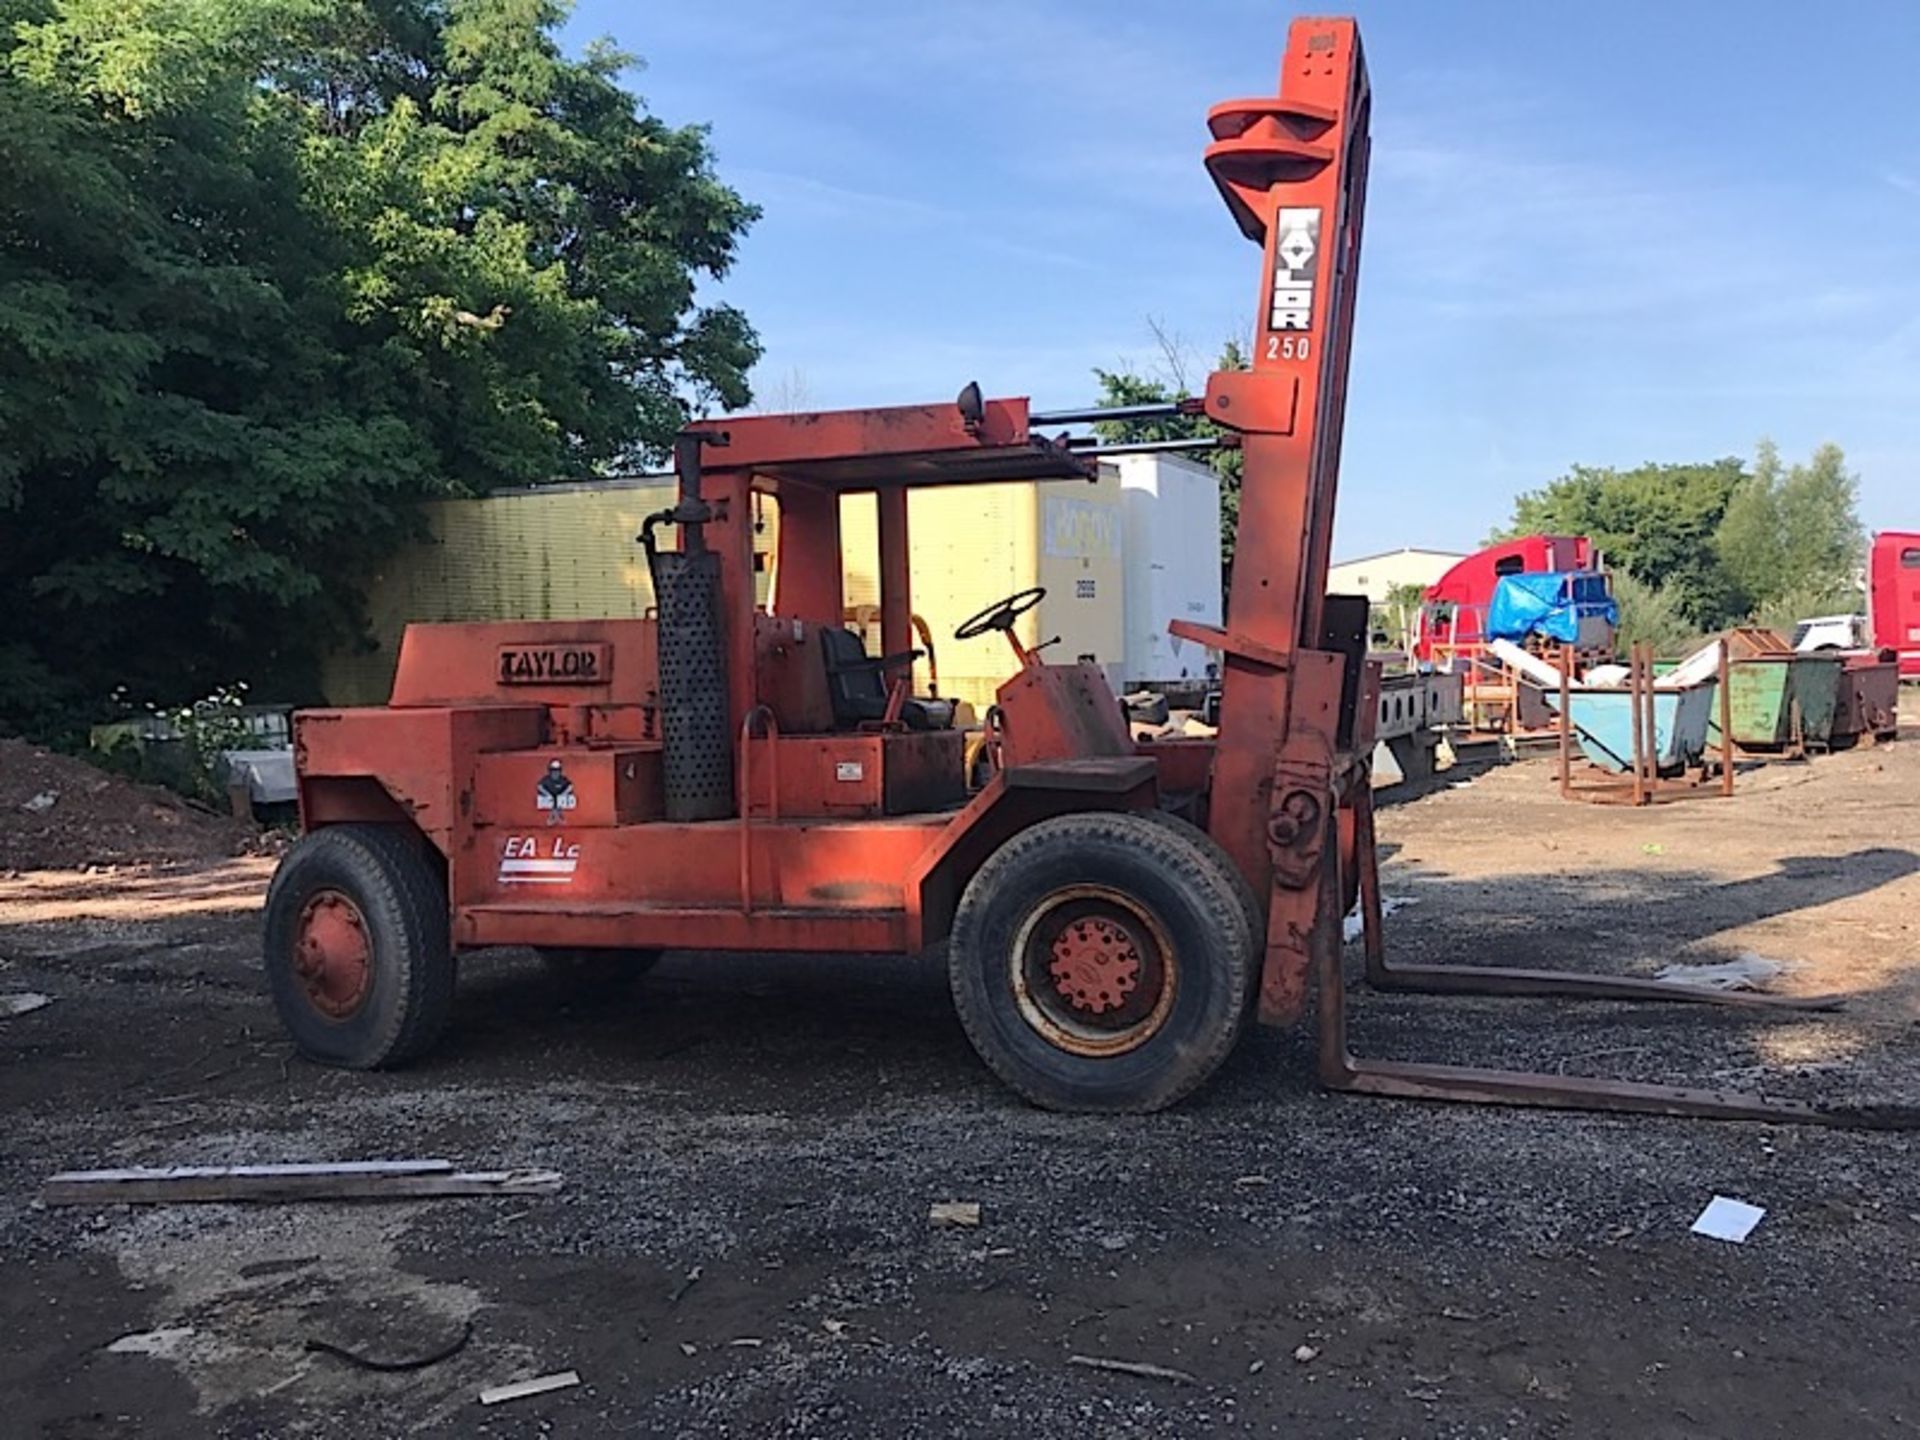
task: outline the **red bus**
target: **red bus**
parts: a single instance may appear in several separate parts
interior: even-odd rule
[[[1899,659],[1899,675],[1904,679],[1920,679],[1920,532],[1888,531],[1875,535],[1869,556],[1869,604],[1871,631],[1875,647],[1897,651]]]
[[[1595,570],[1595,550],[1589,537],[1539,535],[1498,542],[1458,562],[1424,593],[1414,645],[1414,658],[1429,664],[1483,643],[1485,617],[1499,579],[1514,574]]]

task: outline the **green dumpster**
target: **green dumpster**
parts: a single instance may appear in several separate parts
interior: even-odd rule
[[[1754,655],[1733,660],[1730,669],[1730,705],[1734,743],[1744,749],[1785,750],[1798,744],[1827,747],[1831,735],[1841,669],[1839,658],[1815,654]],[[1717,713],[1709,731],[1709,746],[1718,745],[1720,737]]]
[[[1797,709],[1801,740],[1804,744],[1822,749],[1829,749],[1844,661],[1838,654],[1808,653],[1794,658],[1791,703]]]

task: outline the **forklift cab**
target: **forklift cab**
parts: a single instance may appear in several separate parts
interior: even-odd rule
[[[679,503],[649,520],[648,550],[662,613],[661,688],[663,714],[685,719],[724,686],[725,711],[711,705],[707,732],[680,739],[710,782],[720,766],[734,772],[723,796],[714,784],[703,817],[868,818],[951,811],[967,802],[965,743],[949,699],[912,692],[913,667],[925,649],[914,644],[908,521],[910,492],[922,486],[1096,477],[1095,462],[1028,434],[1023,401],[983,401],[971,385],[953,405],[816,415],[749,417],[684,431],[675,453]],[[1005,731],[995,737],[1010,757],[1030,760],[1134,753],[1121,708],[1097,666],[1046,665],[1015,638],[1013,624],[1045,593],[1032,589],[990,606],[957,629],[960,643],[1011,643],[1012,675],[998,697]],[[874,651],[847,621],[840,504],[847,495],[873,495],[878,521],[878,645]],[[779,523],[762,605],[755,581],[754,515],[772,501]],[[664,757],[668,817],[674,814],[677,738],[668,730]],[[711,574],[695,601],[675,595],[684,573],[695,564]],[[676,528],[679,548],[671,557],[650,536],[656,525]],[[710,634],[708,653],[692,653],[684,641]],[[719,624],[703,627],[694,611],[711,605]]]

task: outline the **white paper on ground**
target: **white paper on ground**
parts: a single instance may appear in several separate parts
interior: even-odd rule
[[[1351,942],[1361,937],[1364,932],[1364,916],[1357,912],[1345,917],[1343,921],[1343,941]],[[1402,908],[1418,903],[1418,897],[1389,896],[1383,898],[1381,909],[1383,918],[1389,917]]]
[[[1766,1209],[1716,1194],[1690,1228],[1691,1233],[1742,1244],[1766,1214]]]
[[[1770,959],[1753,952],[1744,952],[1734,960],[1695,965],[1678,963],[1669,964],[1656,973],[1655,979],[1664,982],[1722,989],[1761,990],[1765,984],[1793,967],[1786,962]]]

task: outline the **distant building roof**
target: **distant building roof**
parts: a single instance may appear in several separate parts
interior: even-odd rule
[[[1344,568],[1359,564],[1402,556],[1415,556],[1453,561],[1466,558],[1465,553],[1410,546],[1333,561],[1333,568]]]

